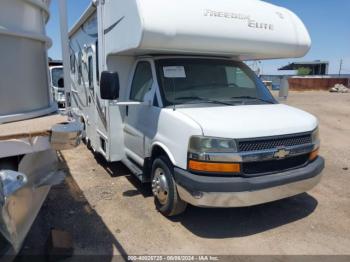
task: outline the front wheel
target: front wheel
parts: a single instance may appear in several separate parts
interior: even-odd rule
[[[154,160],[152,167],[152,190],[155,200],[155,204],[158,210],[165,216],[169,217],[173,216],[178,215],[184,212],[187,206],[187,203],[180,199],[177,191],[175,182],[173,178],[173,167],[169,160],[166,157],[162,156]]]

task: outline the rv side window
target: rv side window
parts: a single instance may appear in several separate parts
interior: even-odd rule
[[[74,75],[75,71],[75,61],[76,63],[75,55],[73,54],[71,54],[70,59],[70,63],[71,71]]]
[[[100,80],[99,71],[99,51],[98,46],[98,42],[97,40],[95,45],[96,49],[96,79],[98,86],[99,84],[99,78]]]
[[[82,83],[82,72],[83,74],[82,69],[82,52],[79,52],[78,57],[78,84],[81,85]]]
[[[92,89],[93,89],[93,60],[91,56],[89,56],[88,61],[88,74],[89,88]]]
[[[140,62],[137,66],[134,77],[131,89],[130,99],[131,101],[135,101],[142,102],[145,94],[151,89],[153,84],[153,80],[151,66],[148,62]]]

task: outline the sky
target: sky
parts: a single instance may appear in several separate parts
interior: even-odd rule
[[[300,59],[284,59],[264,61],[261,64],[262,74],[281,74],[288,73],[288,71],[277,71],[279,67],[286,65],[291,62],[300,61],[312,61],[317,60],[330,61],[330,74],[339,74],[340,60],[343,59],[343,69],[341,73],[346,74],[350,74],[350,0],[264,0],[267,2],[288,8],[297,14],[305,24],[309,31],[312,39],[312,47],[309,53],[304,57]],[[49,56],[54,59],[61,59],[61,52],[59,23],[58,0],[53,0],[51,7],[51,17],[47,27],[47,32],[53,41],[53,45],[49,52]],[[68,6],[68,19],[69,29],[77,21],[92,0],[67,0]]]

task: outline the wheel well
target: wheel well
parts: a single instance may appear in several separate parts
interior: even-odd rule
[[[143,172],[146,181],[150,181],[153,162],[155,159],[161,156],[164,156],[168,158],[170,163],[171,163],[170,159],[168,155],[164,149],[160,146],[157,145],[152,148],[151,156],[145,159],[145,163],[143,168],[144,168]]]
[[[165,150],[161,147],[156,145],[152,150],[151,159],[152,163],[157,157],[162,156],[166,156],[168,159],[169,157]]]
[[[164,156],[170,161],[168,162],[172,164],[172,162],[169,157],[169,156],[165,150],[160,146],[159,145],[155,145],[152,149],[151,156],[145,159],[145,163],[143,168],[144,180],[150,182],[151,176],[152,167],[154,160],[161,156]]]

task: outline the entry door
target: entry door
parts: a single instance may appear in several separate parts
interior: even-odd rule
[[[131,152],[133,155],[137,155],[141,159],[143,159],[145,155],[145,142],[147,136],[152,136],[152,132],[156,132],[149,129],[153,126],[149,124],[156,118],[154,107],[149,105],[130,105],[126,107],[126,114],[124,122],[124,142],[127,150],[127,154]],[[135,71],[129,94],[129,101],[144,102],[146,96],[153,98],[155,91],[154,78],[150,62],[146,61],[140,61],[137,65]]]
[[[96,131],[96,99],[95,84],[96,84],[94,71],[95,73],[95,60],[94,49],[91,47],[88,52],[87,69],[87,74],[88,80],[87,84],[88,88],[87,87],[88,95],[88,129],[90,130],[87,130],[89,138],[93,147],[96,148],[97,144]]]

